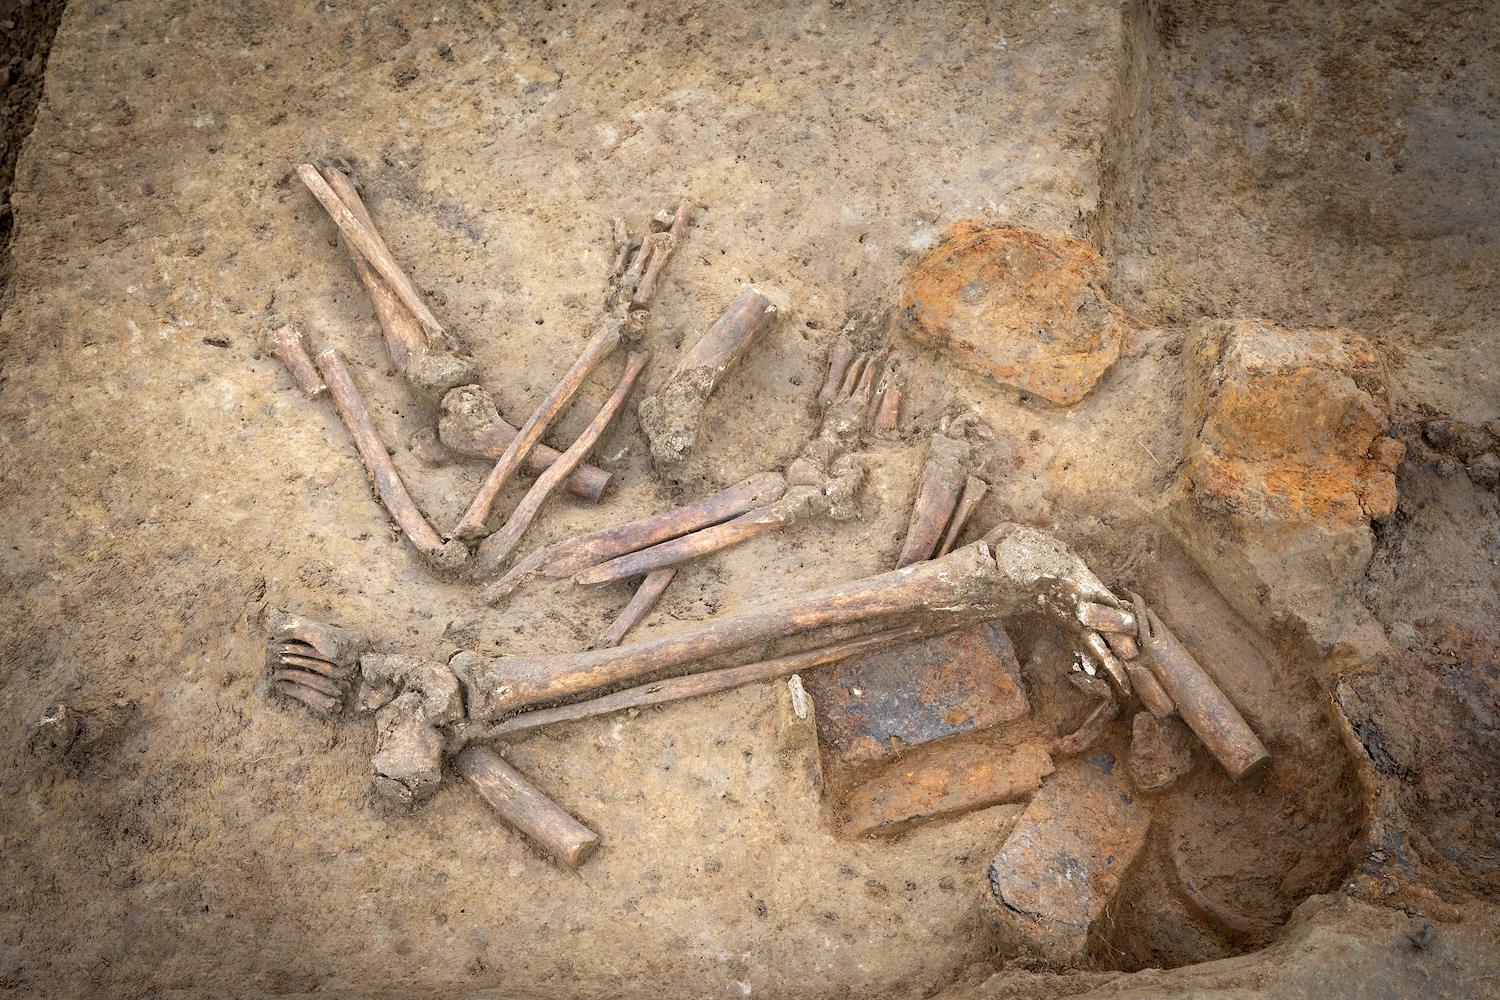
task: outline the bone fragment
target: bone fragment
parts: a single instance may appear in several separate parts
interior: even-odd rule
[[[405,375],[419,367],[429,348],[428,340],[412,311],[408,309],[392,286],[347,236],[344,241],[354,267],[370,295],[383,331],[392,360],[399,371]],[[332,191],[389,258],[389,252],[360,198],[353,182],[342,172],[329,166],[322,166],[318,172]]]
[[[443,397],[438,432],[441,443],[447,450],[462,456],[498,460],[518,432],[501,417],[490,395],[477,385],[466,385],[452,389]],[[581,463],[567,479],[568,489],[576,495],[597,502],[613,480],[612,473]],[[527,468],[534,474],[541,474],[560,457],[561,453],[539,442],[526,457]]]
[[[1132,662],[1126,666],[1135,692],[1146,709],[1158,718],[1167,718],[1174,714],[1176,709],[1172,700],[1150,669],[1143,663]]]
[[[313,672],[293,669],[273,670],[272,680],[278,682],[284,682],[303,686],[335,698],[341,698],[345,691],[331,679]]]
[[[1089,632],[1085,638],[1086,643],[1096,659],[1102,664],[1107,675],[1123,699],[1131,694],[1131,684],[1129,675],[1123,663],[1115,656],[1102,636],[1096,632]]]
[[[307,670],[331,679],[342,679],[350,673],[349,669],[336,666],[319,658],[296,652],[280,652],[275,655],[276,662],[287,667]],[[281,650],[296,650],[310,647],[284,646]]]
[[[676,568],[669,567],[650,572],[615,621],[597,643],[598,648],[618,646],[626,633],[648,614],[676,574]]]
[[[1080,605],[1078,619],[1087,628],[1097,632],[1134,634],[1137,629],[1136,621],[1134,615],[1126,611],[1106,605],[1087,602]]]
[[[781,499],[770,505],[748,512],[733,520],[598,564],[577,574],[574,579],[581,584],[607,583],[674,565],[730,546],[762,533],[784,527],[805,519],[820,505],[821,493],[814,487],[791,487]]]
[[[529,704],[578,693],[772,639],[780,639],[819,628],[921,612],[926,625],[952,630],[979,616],[1000,618],[1037,607],[1040,600],[1073,618],[1078,600],[1115,600],[1078,557],[1047,533],[1006,523],[979,542],[937,559],[866,579],[776,601],[644,643],[577,653],[506,657],[484,661],[470,672],[466,685],[471,719],[494,719]]]
[[[875,633],[861,638],[805,652],[741,666],[685,675],[632,688],[598,698],[559,707],[524,713],[470,736],[470,740],[486,740],[561,722],[581,720],[630,708],[664,703],[724,691],[747,684],[798,673],[855,656],[865,655],[920,639],[923,633],[917,628],[904,628]]]
[[[776,307],[757,289],[749,288],[737,299],[679,363],[671,376],[656,394],[642,401],[638,409],[640,423],[650,442],[653,459],[658,465],[680,463],[695,446],[699,434],[702,409],[726,371],[748,350],[756,336],[776,317]]]
[[[329,349],[318,356],[318,364],[337,407],[354,440],[369,475],[386,507],[413,545],[434,568],[444,571],[458,570],[468,559],[468,550],[458,541],[443,541],[427,522],[405,488],[338,353]]]
[[[328,389],[311,361],[307,340],[301,322],[294,318],[274,333],[274,352],[287,368],[302,389],[311,397],[315,397]]]
[[[819,404],[824,407],[831,404],[839,393],[844,377],[854,353],[853,346],[847,336],[840,336],[830,352],[829,370],[818,396]]]
[[[1128,661],[1136,659],[1139,655],[1139,650],[1135,639],[1128,634],[1104,632],[1104,637],[1109,646],[1120,659]]]
[[[1074,756],[1090,748],[1097,743],[1103,735],[1108,724],[1119,714],[1120,708],[1119,702],[1111,698],[1100,703],[1075,732],[1052,741],[1048,748],[1054,756]]]
[[[1235,780],[1254,775],[1269,763],[1271,756],[1236,708],[1181,643],[1144,604],[1138,595],[1132,595],[1136,602],[1143,640],[1149,623],[1149,661],[1152,671],[1175,703],[1177,712]]]
[[[429,797],[436,791],[441,778],[442,738],[424,716],[422,694],[409,692],[394,699],[376,714],[378,749],[371,762],[375,773],[374,784],[377,793],[390,804],[408,807],[413,806]]]
[[[300,177],[329,213],[347,241],[364,256],[387,282],[403,304],[409,309],[425,329],[441,334],[443,328],[421,300],[415,288],[385,248],[381,240],[355,216],[312,165],[301,164],[296,168]]]
[[[1107,701],[1114,697],[1114,690],[1100,669],[1088,654],[1078,654],[1077,658],[1070,668],[1066,676],[1070,683],[1079,690],[1092,697]]]
[[[456,772],[469,781],[486,801],[509,823],[517,828],[557,862],[574,870],[595,851],[599,843],[599,836],[569,815],[529,783],[497,754],[482,747],[470,746],[459,753],[454,762]]]
[[[929,452],[902,552],[897,563],[897,569],[932,558],[957,503],[968,472],[969,442],[937,433],[930,439]]]
[[[299,701],[318,715],[326,716],[335,714],[340,705],[339,700],[305,686],[293,683],[282,683],[277,688],[280,692]]]
[[[989,488],[988,484],[976,477],[968,476],[965,488],[943,542],[938,552],[939,556],[945,555],[952,550],[963,528],[974,510],[983,499]]]
[[[655,290],[658,274],[672,251],[680,240],[690,215],[692,207],[691,202],[683,201],[678,207],[667,232],[657,234],[654,238],[654,248],[649,264],[636,289],[632,298],[633,304],[639,306],[648,302]]]
[[[540,475],[500,531],[489,536],[479,547],[472,571],[474,579],[482,580],[494,575],[503,565],[552,492],[569,476],[588,454],[619,412],[651,356],[648,351],[629,354],[624,372],[611,395],[586,428],[556,462]]]
[[[353,669],[358,663],[360,655],[368,648],[368,643],[361,634],[350,629],[320,622],[279,609],[273,609],[268,613],[266,621],[269,638],[278,643],[296,643],[309,647],[312,654],[346,670]]]
[[[899,375],[894,375],[882,394],[880,404],[873,422],[873,432],[877,437],[884,438],[896,437],[898,431],[900,402],[904,388],[904,383]]]

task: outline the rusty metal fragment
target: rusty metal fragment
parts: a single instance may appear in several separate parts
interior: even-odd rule
[[[695,446],[699,435],[702,410],[727,370],[745,354],[758,334],[769,326],[777,314],[776,306],[756,288],[749,288],[736,299],[679,363],[660,390],[640,403],[638,413],[640,424],[649,439],[653,460],[659,467],[680,463]]]
[[[999,622],[988,622],[845,662],[807,677],[803,682],[821,711],[820,736],[842,767],[852,767],[890,757],[912,747],[1021,718],[1030,710],[1014,649]]]
[[[1015,746],[992,746],[983,742],[936,747],[920,761],[889,767],[884,773],[852,790],[837,815],[845,836],[898,833],[923,821],[1007,802],[1021,801],[1030,796],[1053,770],[1053,762],[1045,747],[1029,741]]]
[[[454,763],[457,773],[469,781],[479,793],[505,820],[523,833],[548,855],[562,865],[575,869],[597,849],[600,837],[564,811],[528,782],[498,755],[485,748],[470,746],[459,753]]]
[[[1109,750],[1100,750],[1086,758],[1078,757],[1061,764],[1033,799],[990,866],[985,914],[1003,956],[1021,955],[1062,967],[1074,967],[1083,959],[1090,927],[1116,897],[1125,874],[1143,846],[1152,815],[1137,798],[1124,769]]]
[[[1154,673],[1174,702],[1178,713],[1236,781],[1254,775],[1270,762],[1270,754],[1236,708],[1175,636],[1161,622],[1154,612],[1144,609],[1144,616],[1138,614],[1144,636],[1149,622],[1149,662]],[[1136,595],[1132,595],[1142,609],[1145,603]]]

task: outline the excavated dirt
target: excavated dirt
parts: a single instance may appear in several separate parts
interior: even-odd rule
[[[1484,996],[1500,975],[1500,131],[1496,13],[1484,4],[605,5],[72,3],[45,52],[47,3],[24,4],[0,18],[13,48],[10,109],[22,110],[46,63],[34,129],[16,161],[0,327],[0,983],[22,995]],[[616,476],[600,505],[561,493],[543,511],[521,551],[784,469],[819,430],[817,396],[836,337],[890,350],[905,388],[898,431],[859,452],[867,475],[850,522],[816,517],[683,567],[635,639],[711,620],[753,604],[884,571],[896,563],[930,437],[972,409],[974,471],[992,486],[960,542],[1006,519],[1056,532],[1109,586],[1139,591],[1215,677],[1274,755],[1270,770],[1237,785],[1191,740],[1193,768],[1148,798],[1146,838],[1070,969],[1022,957],[995,940],[983,917],[990,865],[1026,808],[1026,798],[851,840],[839,833],[821,749],[785,681],[524,734],[503,745],[507,761],[603,839],[577,873],[560,868],[510,829],[449,770],[433,798],[410,813],[383,808],[372,791],[370,720],[323,721],[256,693],[271,608],[364,632],[378,651],[444,661],[462,648],[487,655],[573,651],[591,646],[633,592],[536,579],[492,609],[461,579],[436,579],[394,530],[327,398],[309,400],[269,352],[265,332],[300,316],[317,350],[336,347],[415,501],[441,530],[464,511],[488,470],[486,462],[435,459],[431,403],[410,391],[389,360],[370,304],[323,209],[299,183],[297,163],[346,163],[362,183],[370,215],[460,349],[486,372],[482,386],[518,427],[575,359],[599,316],[612,248],[610,219],[632,226],[689,197],[690,228],[664,272],[641,345],[655,353],[640,393],[653,392],[722,309],[753,282],[779,306],[777,318],[705,406],[696,450],[667,476],[655,472],[632,403],[591,462]],[[1391,441],[1402,445],[1393,510],[1346,517],[1336,537],[1306,531],[1323,462],[1357,493],[1401,451],[1267,420],[1286,441],[1256,443],[1257,476],[1273,482],[1281,455],[1296,455],[1293,508],[1228,508],[1188,476],[1204,322],[1265,320],[1285,329],[1344,328],[1369,345]],[[1108,269],[1089,299],[1127,316],[1117,359],[1066,409],[1004,384],[908,328],[909,279],[952,232],[1001,227],[1087,242]],[[1066,732],[1089,708],[1042,618],[1006,622],[1033,702]],[[622,351],[544,438],[564,450],[612,390]],[[1131,711],[1111,722],[1100,743],[1060,767],[1118,769],[1129,757]],[[498,499],[508,512],[531,484],[528,474]],[[6,113],[7,160],[26,115]]]

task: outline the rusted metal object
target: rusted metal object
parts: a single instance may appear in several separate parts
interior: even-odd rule
[[[993,746],[983,743],[936,747],[919,761],[901,763],[851,791],[836,814],[844,835],[853,837],[900,832],[928,820],[1007,802],[1023,801],[1034,793],[1055,767],[1046,749],[1038,743],[1028,742],[1013,746]]]
[[[929,451],[902,551],[897,562],[897,569],[931,558],[939,543],[960,496],[960,491],[968,475],[970,449],[967,440],[951,438],[938,432],[929,441]]]
[[[853,767],[891,757],[909,748],[1021,718],[1030,708],[1014,650],[1001,624],[987,622],[846,662],[803,679],[820,712],[820,737],[844,767]]]
[[[476,384],[452,389],[443,397],[438,428],[439,439],[446,450],[465,457],[498,460],[519,432],[501,417],[490,395]],[[579,496],[597,502],[613,481],[612,473],[581,463],[567,478],[568,490]],[[563,454],[539,442],[526,456],[526,466],[534,475],[544,472]]]
[[[985,912],[1002,956],[1020,955],[1065,967],[1076,967],[1084,957],[1090,929],[1116,897],[1126,873],[1144,845],[1152,814],[1135,794],[1123,767],[1107,749],[1061,763],[1029,804],[990,866]]]
[[[623,555],[580,572],[573,578],[580,584],[606,583],[681,563],[728,547],[765,532],[782,528],[806,519],[821,505],[822,495],[814,487],[798,486],[790,489],[776,502],[746,513],[731,521],[713,526],[643,549]]]
[[[648,351],[629,354],[625,369],[613,392],[591,422],[555,463],[542,473],[499,531],[487,537],[478,549],[471,572],[473,578],[482,580],[494,575],[502,567],[545,502],[563,481],[581,463],[618,414],[651,356]]]
[[[1142,640],[1146,639],[1149,624],[1149,662],[1152,670],[1174,702],[1178,713],[1233,778],[1239,780],[1256,774],[1270,762],[1270,754],[1234,706],[1181,643],[1144,604],[1139,595],[1132,595],[1137,604]]]
[[[674,577],[677,571],[674,566],[649,572],[630,600],[610,627],[599,640],[596,646],[607,647],[618,646],[625,634],[637,624],[648,614]]]
[[[541,849],[559,863],[573,869],[577,868],[598,848],[599,836],[560,808],[528,782],[492,750],[470,745],[459,753],[454,762],[456,772],[470,782],[484,799],[509,823],[526,835]]]
[[[771,324],[777,314],[776,307],[757,289],[749,288],[738,297],[680,362],[658,392],[642,401],[638,408],[639,423],[649,439],[653,459],[658,466],[679,463],[693,450],[699,436],[702,410],[727,370],[743,356],[758,335]]]
[[[318,364],[336,405],[353,438],[367,471],[387,509],[413,545],[432,567],[445,572],[457,571],[469,560],[468,550],[458,541],[444,541],[427,522],[411,498],[394,467],[346,368],[337,352],[329,349],[318,356]]]
[[[1132,734],[1130,752],[1130,771],[1136,786],[1143,791],[1153,792],[1166,790],[1192,769],[1193,761],[1187,742],[1187,730],[1176,718],[1159,718],[1148,711],[1136,713],[1132,721]]]
[[[485,523],[494,501],[505,484],[538,442],[548,426],[569,403],[590,373],[612,353],[627,336],[635,337],[644,321],[644,299],[640,294],[643,271],[648,257],[653,257],[652,279],[681,234],[676,227],[673,234],[655,234],[664,239],[644,241],[627,268],[624,264],[630,244],[622,222],[616,219],[615,232],[620,251],[606,300],[605,312],[593,336],[574,365],[511,440],[467,510],[451,533],[454,538],[476,538],[485,534]],[[691,210],[690,203],[683,202],[677,213],[685,221]],[[658,263],[652,253],[653,245],[666,248]]]
[[[990,486],[978,477],[969,476],[966,481],[964,491],[958,503],[947,532],[937,554],[940,556],[945,555],[953,549],[958,538],[973,511],[983,499]]]
[[[301,164],[296,168],[299,176],[328,212],[348,242],[366,258],[425,329],[441,335],[442,327],[420,298],[415,288],[391,256],[381,240],[343,202],[312,164]]]
[[[273,333],[274,352],[287,368],[295,380],[308,396],[315,398],[328,389],[312,363],[306,337],[300,320],[293,319]]]
[[[779,639],[823,627],[920,612],[933,629],[947,621],[959,626],[982,615],[991,620],[1034,608],[1041,597],[1072,619],[1078,600],[1110,601],[1114,599],[1082,561],[1048,533],[1006,523],[977,543],[943,557],[875,577],[777,601],[645,643],[579,653],[506,657],[488,661],[473,673],[468,689],[471,719],[493,719],[537,701],[566,696],[771,639]]]
[[[561,722],[580,720],[631,708],[659,704],[720,692],[744,685],[798,673],[915,639],[921,634],[917,628],[907,628],[887,631],[809,651],[746,665],[686,675],[636,687],[602,697],[564,706],[519,714],[487,729],[470,734],[470,740],[486,740]]]

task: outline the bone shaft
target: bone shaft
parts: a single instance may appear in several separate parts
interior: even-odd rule
[[[926,463],[902,552],[897,563],[898,569],[932,558],[960,496],[960,489],[967,475],[965,464],[958,456],[958,446],[967,447],[964,442],[956,442],[941,435],[935,435],[931,441],[931,451]]]
[[[1103,665],[1106,672],[1122,697],[1129,696],[1132,690],[1129,674],[1124,665],[1114,654],[1103,637],[1098,632],[1090,632],[1086,638],[1086,643],[1095,656]]]
[[[830,353],[829,370],[818,396],[820,405],[827,407],[838,394],[845,374],[854,353],[852,344],[847,338],[841,336]]]
[[[1134,634],[1137,628],[1135,616],[1123,610],[1092,602],[1084,602],[1079,605],[1077,618],[1085,627],[1100,632],[1111,633]]]
[[[444,446],[461,455],[498,460],[519,431],[502,419],[498,419],[456,444],[445,439]],[[613,479],[613,475],[607,471],[581,463],[570,475],[567,482],[568,489],[576,495],[597,502]],[[533,474],[542,474],[560,457],[561,453],[539,442],[526,457],[526,465]]]
[[[575,578],[579,584],[597,584],[610,582],[653,571],[717,551],[789,523],[789,518],[767,507],[744,514],[730,522],[712,526],[648,548],[626,554],[580,572]]]
[[[643,305],[648,302],[654,293],[659,273],[681,238],[691,212],[691,202],[683,201],[677,208],[670,231],[658,238],[657,245],[645,274],[636,290],[633,299],[634,305]]]
[[[589,534],[561,544],[549,557],[545,571],[548,576],[557,577],[571,576],[586,568],[611,559],[730,519],[764,504],[779,500],[785,489],[785,481],[776,473],[763,473],[752,477],[711,496],[677,509]]]
[[[923,632],[915,627],[886,631],[809,651],[742,666],[702,672],[643,685],[602,697],[555,708],[521,714],[496,725],[474,739],[489,739],[560,722],[574,721],[635,707],[654,705],[723,691],[748,684],[802,672],[857,655],[865,655],[921,638]]]
[[[966,481],[965,488],[943,542],[938,552],[939,556],[945,555],[952,550],[963,528],[974,510],[983,499],[989,488],[987,483],[977,477],[969,476]]]
[[[1155,612],[1147,610],[1151,630],[1150,667],[1175,704],[1177,711],[1235,780],[1255,774],[1270,761],[1269,753],[1235,707],[1176,637],[1161,622]]]
[[[671,567],[652,571],[646,577],[615,621],[599,640],[599,648],[618,646],[625,635],[649,613],[676,574],[676,569]]]
[[[614,391],[589,424],[562,456],[538,478],[501,530],[486,538],[479,548],[473,571],[475,579],[483,579],[497,572],[505,562],[551,494],[583,460],[618,414],[651,356],[649,351],[629,354],[625,370]]]
[[[767,327],[776,314],[775,308],[767,297],[754,288],[749,288],[734,301],[681,361],[675,370],[677,374],[705,369],[713,371],[713,381],[716,385],[723,373],[747,351],[757,334]]]
[[[1041,581],[1024,586],[999,571],[994,558],[977,547],[968,547],[942,559],[774,603],[702,624],[658,640],[612,649],[534,657],[507,657],[487,661],[475,671],[471,681],[471,718],[493,718],[524,705],[581,692],[761,642],[819,628],[914,612],[934,614],[944,626],[979,612],[1002,618],[1040,591]]]
[[[1134,690],[1147,710],[1158,718],[1166,718],[1175,713],[1175,704],[1148,667],[1138,663],[1129,663],[1127,668]]]
[[[309,354],[306,338],[300,322],[293,320],[276,332],[274,352],[287,368],[302,389],[311,397],[315,397],[328,389],[314,366]]]
[[[1129,635],[1122,633],[1107,633],[1102,633],[1109,646],[1121,660],[1132,660],[1139,656],[1139,650],[1134,639]]]
[[[875,432],[879,435],[893,434],[898,428],[900,404],[903,388],[900,377],[893,377],[882,395],[879,408],[875,416],[873,424]]]
[[[456,538],[475,537],[483,533],[485,520],[495,499],[505,484],[539,440],[549,424],[565,408],[584,381],[620,344],[622,323],[618,317],[612,315],[607,317],[574,365],[533,414],[507,447],[453,533]]]
[[[370,295],[394,364],[404,374],[414,370],[421,362],[429,347],[428,340],[412,312],[402,303],[400,297],[369,260],[346,238],[345,243],[356,271]],[[377,244],[389,255],[388,248],[377,230],[352,181],[340,171],[332,168],[324,168],[319,172],[343,204],[368,231]]]
[[[411,498],[394,467],[345,366],[336,351],[330,350],[318,355],[319,367],[344,422],[350,431],[367,471],[387,509],[419,552],[443,568],[452,568],[466,560],[468,552],[459,545],[446,545],[427,522]]]
[[[329,213],[347,241],[366,257],[421,323],[441,333],[441,326],[422,301],[415,288],[380,242],[347,207],[314,167],[309,164],[301,164],[296,168],[299,176]]]
[[[564,811],[523,778],[519,773],[496,754],[487,748],[469,746],[455,758],[455,768],[504,819],[522,832],[559,863],[575,869],[595,851],[600,837]]]
[[[1060,756],[1074,756],[1093,746],[1102,737],[1107,726],[1120,712],[1120,703],[1112,698],[1100,703],[1075,732],[1054,741],[1048,748],[1051,753]]]

